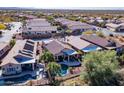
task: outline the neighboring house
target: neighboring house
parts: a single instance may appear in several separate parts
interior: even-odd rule
[[[74,49],[79,50],[85,53],[98,50],[102,49],[98,46],[84,40],[80,39],[80,37],[72,36],[69,37],[65,39],[67,40],[65,42],[69,45],[73,47]]]
[[[119,27],[115,30],[118,32],[124,32],[124,23],[120,23],[122,24],[119,24]]]
[[[109,23],[107,24],[106,25],[106,26],[109,30],[119,32],[124,32],[124,23],[118,24],[113,23]]]
[[[89,24],[78,22],[73,22],[67,25],[68,29],[72,30],[72,33],[75,34],[79,34],[85,31],[91,31],[95,30],[94,26],[89,25]]]
[[[82,35],[81,38],[82,39],[93,44],[98,46],[104,49],[107,49],[108,50],[121,48],[123,45],[119,43],[114,41],[115,40],[108,40],[104,38],[96,36],[97,35]]]
[[[112,31],[116,31],[116,29],[117,29],[119,25],[117,24],[111,23],[107,23],[106,26],[106,28]]]
[[[47,19],[33,19],[31,20],[27,20],[26,26],[24,26],[22,33],[22,37],[25,38],[31,39],[29,38],[33,39],[32,38],[34,39],[35,38],[50,38],[52,35],[53,34],[57,33],[57,27],[55,26],[51,26],[51,24],[47,21],[45,20]]]
[[[30,38],[28,39],[32,38],[30,39],[39,38],[48,38],[52,36],[52,34],[58,33],[57,32],[57,27],[55,26],[50,26],[48,27],[32,27],[24,29],[23,28],[23,33],[22,34],[23,38]]]
[[[12,48],[5,58],[3,59],[1,64],[0,65],[0,66],[2,70],[2,75],[15,75],[23,72],[24,71],[31,71],[35,69],[36,59],[35,60],[36,54],[36,43],[31,40],[20,40],[18,41],[17,41],[13,48]]]
[[[33,19],[31,20],[27,20],[26,23],[26,27],[30,28],[31,27],[43,27],[46,26],[44,27],[51,26],[49,22],[47,21],[45,20],[47,19]]]
[[[104,20],[100,17],[96,17],[96,21],[100,23],[104,22]]]
[[[7,53],[10,49],[11,48],[9,44],[10,43],[0,43],[0,60],[4,58]]]
[[[62,18],[59,18],[55,19],[55,21],[60,23],[60,25],[66,29],[67,29],[71,30],[73,34],[79,34],[84,31],[95,30],[94,26],[90,25],[86,23],[84,23],[77,21],[73,21],[66,19]]]

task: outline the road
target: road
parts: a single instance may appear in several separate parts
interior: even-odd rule
[[[9,42],[12,38],[13,34],[14,34],[18,33],[22,30],[18,28],[22,27],[22,23],[20,22],[12,22],[11,24],[15,25],[12,27],[11,26],[11,30],[6,30],[2,31],[4,32],[2,37],[0,39],[0,43],[3,42]]]

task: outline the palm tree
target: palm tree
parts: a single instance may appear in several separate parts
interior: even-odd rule
[[[56,80],[55,81],[55,76],[59,75],[61,67],[60,65],[55,62],[50,62],[49,64],[48,62],[47,68],[50,79],[50,82],[53,84]]]
[[[48,51],[46,51],[43,53],[44,54],[40,56],[39,61],[40,62],[42,62],[42,60],[45,64],[45,66],[47,69],[48,74],[51,85],[52,84],[58,84],[58,81],[57,82],[57,83],[56,83],[55,76],[59,74],[60,68],[61,66],[55,62],[53,55]]]
[[[10,44],[11,48],[12,47],[14,46],[16,42],[15,39],[12,39],[9,44]]]
[[[53,56],[50,52],[46,51],[40,56],[39,61],[39,62],[44,61],[44,63],[48,63],[54,61],[54,57]]]

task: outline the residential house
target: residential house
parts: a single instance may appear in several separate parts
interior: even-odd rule
[[[107,29],[112,30],[110,31],[120,32],[124,32],[124,23],[118,24],[113,23],[110,23],[106,24]]]
[[[0,66],[2,70],[2,75],[14,75],[19,74],[26,71],[33,71],[35,69],[36,59],[36,43],[31,40],[19,40],[19,42],[18,40],[14,46],[2,61],[2,64],[1,62]]]
[[[1,41],[0,46],[0,60],[4,58],[7,53],[10,49],[11,48],[9,44],[10,43],[3,43],[5,42],[2,43]]]
[[[73,21],[66,19],[62,18],[59,18],[55,19],[55,21],[60,23],[61,26],[67,30],[68,29],[72,31],[72,34],[80,34],[84,31],[95,30],[94,26],[90,25],[86,23],[84,23],[77,21]]]
[[[102,48],[103,49],[107,49],[108,50],[121,48],[123,45],[119,43],[114,41],[115,40],[108,40],[105,38],[99,37],[95,35],[82,35],[81,38],[82,39],[93,44],[98,46]]]
[[[79,37],[74,36],[70,36],[68,37],[67,37],[65,42],[69,45],[71,46],[78,51],[78,50],[83,52],[84,53],[91,52],[92,51],[101,50],[101,47],[98,46],[84,40]]]
[[[28,28],[24,29],[23,28],[23,33],[22,34],[23,38],[27,38],[29,39],[32,38],[30,39],[39,38],[49,38],[53,35],[51,34],[55,34],[57,31],[57,27],[55,26],[50,26],[48,27],[33,27],[26,29]]]
[[[47,21],[45,20],[47,19],[31,19],[33,20],[28,20],[26,26],[24,26],[22,33],[22,37],[25,38],[31,39],[30,38],[32,39],[33,37],[33,39],[38,38],[50,38],[52,35],[53,34],[57,33],[57,27],[55,26],[51,26],[49,22]]]
[[[78,54],[74,49],[67,45],[59,41],[55,40],[52,41],[44,46],[45,50],[46,49],[51,53],[52,53],[57,62],[62,65],[70,66],[74,67],[72,66],[80,66],[81,64],[76,58]]]

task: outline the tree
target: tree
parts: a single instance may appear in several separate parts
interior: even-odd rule
[[[80,20],[81,22],[85,22],[86,24],[87,20],[81,18]]]
[[[5,25],[0,23],[0,30],[5,30],[6,28],[6,26]]]
[[[68,34],[72,33],[72,30],[68,30],[70,29],[66,30],[66,33],[70,33]]]
[[[14,20],[14,19],[10,17],[5,17],[3,20],[3,21],[8,23],[9,22],[15,21]]]
[[[100,37],[105,37],[103,33],[99,31],[100,32],[96,32],[96,35]]]
[[[16,42],[15,39],[12,39],[10,42],[10,46],[13,47],[14,46]]]
[[[52,54],[48,51],[44,51],[44,53],[40,56],[39,60],[40,62],[43,61],[46,63],[48,63],[54,61],[54,58]]]
[[[59,75],[60,73],[61,66],[55,62],[50,62],[49,64],[48,62],[47,69],[49,75],[50,81],[50,82],[52,85],[56,85],[57,83],[57,86],[59,82],[57,81],[59,80],[55,80],[55,76]]]
[[[48,68],[50,72],[51,76],[55,77],[57,75],[60,73],[60,69],[61,67],[58,63],[54,62],[50,62],[49,64],[48,62]]]
[[[124,54],[119,55],[121,54],[119,54],[118,59],[120,63],[120,65],[124,65]],[[122,52],[122,51],[121,50],[121,52]]]
[[[85,34],[88,35],[86,34],[92,35],[90,34],[95,34],[95,32],[93,31],[86,31],[81,34]]]
[[[51,22],[53,20],[54,20],[53,16],[47,16],[46,19]]]
[[[92,52],[88,54],[86,54],[85,58],[84,56],[85,71],[84,70],[81,76],[81,79],[90,85],[96,85],[100,86],[104,85],[102,86],[109,85],[117,85],[119,84],[116,76],[116,71],[118,67],[118,62],[116,58],[116,52],[114,51],[99,51],[95,52]]]

